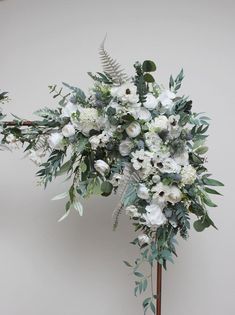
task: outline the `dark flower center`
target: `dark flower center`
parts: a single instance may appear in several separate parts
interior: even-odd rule
[[[159,196],[162,196],[160,197],[164,196],[165,192],[163,191],[162,190],[159,194]]]
[[[158,162],[157,165],[157,167],[162,168],[163,167],[163,163],[162,162]]]
[[[126,94],[131,94],[131,92],[129,88],[127,89],[126,90]]]

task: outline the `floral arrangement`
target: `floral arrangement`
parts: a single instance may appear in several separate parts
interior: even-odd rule
[[[73,208],[83,215],[82,200],[92,195],[108,196],[112,193],[120,193],[120,201],[113,213],[113,228],[117,228],[120,214],[124,213],[129,217],[139,236],[131,243],[139,248],[140,255],[133,263],[125,262],[128,267],[133,268],[133,272],[136,277],[134,295],[146,292],[148,284],[151,289],[153,264],[157,262],[166,267],[167,261],[173,262],[173,256],[176,256],[176,235],[180,234],[182,238],[187,239],[190,226],[190,215],[195,216],[194,227],[199,232],[211,226],[216,227],[209,215],[207,207],[216,207],[209,194],[221,194],[212,187],[224,185],[220,182],[211,178],[207,171],[205,154],[208,149],[205,143],[210,119],[201,113],[197,114],[192,111],[192,101],[187,97],[178,94],[184,75],[182,70],[176,78],[170,77],[168,89],[158,84],[153,77],[156,67],[153,61],[147,60],[142,63],[138,62],[134,64],[135,74],[131,77],[127,76],[116,61],[111,58],[102,44],[100,54],[104,71],[94,74],[88,73],[95,83],[87,95],[79,88],[62,83],[69,92],[64,95],[63,89],[54,85],[49,87],[53,97],[59,99],[58,106],[55,110],[47,107],[35,112],[41,119],[29,122],[15,116],[13,122],[6,122],[4,114],[0,111],[1,148],[15,149],[23,146],[29,158],[39,166],[37,175],[45,186],[56,177],[63,175],[72,183],[68,192],[58,195],[54,199],[66,199],[65,214],[59,221],[67,217]],[[156,296],[152,288],[151,296],[146,298],[143,303],[144,311],[151,310],[155,312],[154,300]],[[150,264],[150,275],[143,274],[141,268],[144,263]],[[0,96],[0,102],[7,101],[7,95],[4,91]]]

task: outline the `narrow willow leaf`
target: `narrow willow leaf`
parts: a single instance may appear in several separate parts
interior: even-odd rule
[[[126,266],[131,267],[133,266],[129,263],[130,262],[125,261],[123,261]]]
[[[69,216],[70,212],[70,210],[69,210],[57,221],[59,222],[63,221],[65,219]]]
[[[205,191],[208,193],[218,195],[222,195],[222,194],[215,190],[208,187],[205,187]]]
[[[60,200],[65,198],[68,197],[68,192],[63,192],[65,193],[60,193],[62,194],[57,195],[51,199],[53,201]]]
[[[203,178],[203,182],[205,185],[212,186],[223,186],[225,185],[221,182],[220,181],[209,178]]]
[[[81,203],[77,200],[73,202],[73,206],[76,211],[78,211],[78,212],[80,215],[81,217],[83,214],[83,207]]]

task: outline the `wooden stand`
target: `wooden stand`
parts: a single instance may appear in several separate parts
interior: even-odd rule
[[[156,306],[156,315],[161,315],[161,299],[162,283],[162,265],[158,263],[157,264],[157,289]]]

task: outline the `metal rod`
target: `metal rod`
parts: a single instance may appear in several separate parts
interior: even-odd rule
[[[161,299],[162,283],[162,265],[159,263],[157,263],[157,288],[156,305],[156,315],[161,315]]]

